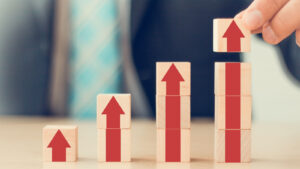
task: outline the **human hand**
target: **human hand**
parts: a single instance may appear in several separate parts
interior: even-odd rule
[[[273,44],[277,44],[290,35],[295,31],[297,45],[300,47],[300,0],[254,0],[248,8],[236,15],[237,18],[241,19],[247,29],[248,28],[253,33],[262,33],[264,40],[268,43]]]

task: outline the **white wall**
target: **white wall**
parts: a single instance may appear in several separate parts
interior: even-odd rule
[[[279,122],[300,123],[300,89],[299,82],[297,85],[295,82],[287,72],[286,67],[280,62],[282,61],[281,57],[273,46],[267,44],[261,40],[257,38],[253,38],[251,44],[252,48],[250,53],[245,54],[245,61],[253,63],[252,64],[253,105],[254,121],[259,122]]]

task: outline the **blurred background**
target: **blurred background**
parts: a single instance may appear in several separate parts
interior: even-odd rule
[[[214,61],[246,61],[252,63],[253,91],[253,112],[255,121],[278,121],[291,123],[300,121],[300,50],[296,45],[294,36],[289,37],[277,46],[271,46],[262,41],[259,36],[253,36],[251,52],[244,55],[212,53],[212,19],[219,17],[232,17],[247,6],[252,1],[246,0],[226,0],[226,2],[215,0],[86,0],[1,0],[0,11],[0,115],[60,116],[81,119],[96,119],[96,96],[100,93],[132,93],[133,117],[148,117],[153,118],[155,114],[155,61],[190,61],[192,65],[192,117],[213,117],[214,111],[214,94],[213,90],[214,70]]]

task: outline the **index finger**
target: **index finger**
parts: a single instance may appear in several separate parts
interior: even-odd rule
[[[261,27],[275,15],[289,0],[254,0],[252,3],[244,12],[242,20],[246,28],[247,28],[252,31],[257,29]]]

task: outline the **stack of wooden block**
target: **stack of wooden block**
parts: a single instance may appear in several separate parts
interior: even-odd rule
[[[98,162],[127,162],[131,160],[130,146],[131,138],[130,140],[131,134],[131,94],[99,94],[97,98],[97,121],[98,143]]]
[[[225,63],[215,63],[215,126],[216,130],[215,137],[215,158],[217,162],[250,162],[251,138],[251,111],[252,107],[251,84],[251,65],[248,63],[229,62]]]
[[[215,158],[216,162],[250,162],[251,156],[251,112],[252,107],[251,84],[251,67],[250,63],[230,62],[217,62],[215,65],[215,126],[216,130],[215,135]],[[250,36],[251,34],[249,30],[245,29],[240,20],[227,18],[225,19],[214,19],[214,52],[246,52],[250,51]]]
[[[157,134],[157,162],[190,162],[190,82],[190,78],[191,66],[189,62],[157,62],[156,67],[156,112]]]

